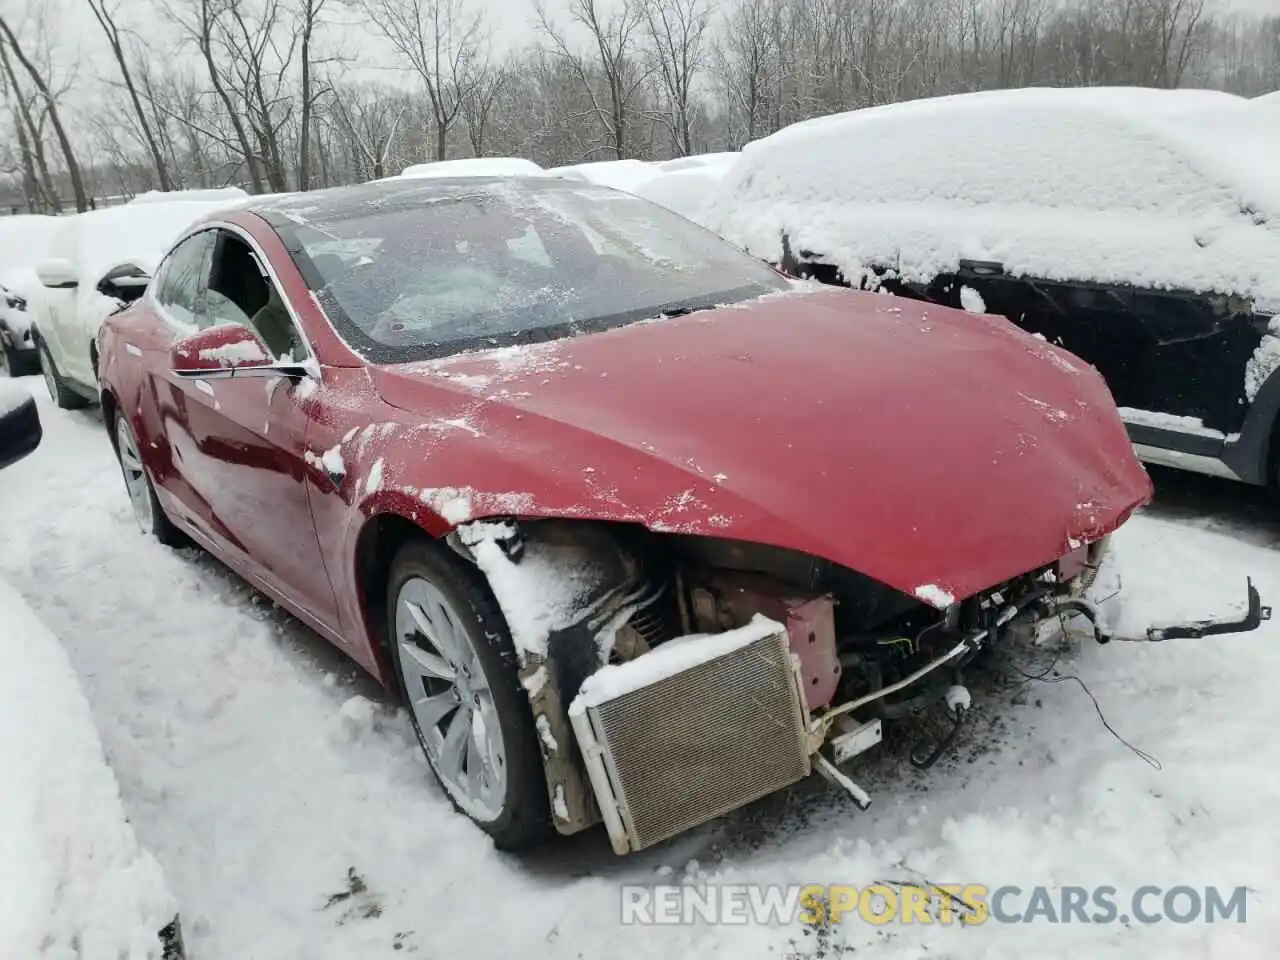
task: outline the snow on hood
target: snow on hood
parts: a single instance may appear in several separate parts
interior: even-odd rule
[[[463,159],[440,161],[411,165],[403,170],[399,177],[405,178],[456,177],[547,176],[546,171],[533,161],[521,158],[468,158]]]
[[[6,622],[0,636],[0,808],[0,956],[8,958],[65,957],[149,957],[159,955],[159,931],[174,918],[177,908],[155,859],[138,845],[77,678],[60,644],[11,586],[0,580],[0,608]]]
[[[816,251],[839,266],[854,283],[873,264],[899,269],[908,279],[921,280],[958,267],[960,259],[997,260],[1015,275],[1252,295],[1268,301],[1280,298],[1280,179],[1274,172],[1280,149],[1280,124],[1260,124],[1255,103],[1232,95],[1200,91],[1092,88],[1011,90],[913,101],[807,120],[747,146],[706,208],[706,222],[731,240],[770,260],[781,259],[781,234],[789,234],[794,248]]]

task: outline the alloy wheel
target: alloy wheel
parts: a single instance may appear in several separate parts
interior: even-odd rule
[[[154,521],[152,500],[146,473],[134,439],[125,417],[120,416],[117,422],[117,446],[123,475],[136,520],[144,533],[152,532]]]
[[[472,818],[486,823],[496,820],[502,815],[506,790],[506,752],[490,685],[463,617],[438,587],[425,579],[415,577],[405,582],[399,592],[395,608],[395,647],[410,704],[429,763],[457,804]]]

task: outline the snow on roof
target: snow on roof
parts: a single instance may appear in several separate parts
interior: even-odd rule
[[[1251,100],[1208,91],[1046,88],[970,94],[908,102],[807,120],[748,145],[707,206],[706,223],[757,255],[778,261],[784,232],[794,248],[820,252],[854,281],[873,265],[899,269],[906,278],[920,280],[957,268],[960,259],[997,260],[1012,274],[1172,289],[1231,292],[1280,303],[1280,178],[1274,171],[1280,153],[1280,124],[1261,124]]]
[[[219,201],[232,202],[245,199],[249,196],[243,189],[236,187],[224,187],[226,188],[195,189],[172,191],[148,191],[137,195],[127,202],[125,206],[144,204],[176,202],[204,202]]]
[[[675,172],[697,168],[712,167],[725,172],[741,156],[738,151],[697,154],[656,163],[657,168],[664,172]]]
[[[0,837],[5,838],[0,877],[6,895],[0,901],[0,956],[31,958],[39,956],[147,957],[159,954],[159,930],[173,919],[177,907],[155,859],[139,845],[122,804],[118,784],[107,762],[90,710],[64,649],[15,590],[0,579],[0,610],[4,611],[5,627],[0,633],[0,763],[4,786],[0,793]]]
[[[508,158],[486,157],[438,161],[411,165],[403,170],[399,177],[409,178],[432,177],[483,177],[506,176],[546,176],[546,172],[538,164],[523,158]]]
[[[61,218],[63,225],[50,250],[50,255],[71,260],[78,270],[81,284],[92,286],[109,268],[130,261],[151,272],[179,235],[198,220],[212,212],[236,205],[248,195],[230,200],[194,199],[171,202],[154,201],[135,206],[128,204]]]
[[[635,159],[600,161],[548,169],[547,174],[555,176],[580,180],[629,192],[636,193],[641,186],[661,173],[656,165]]]
[[[9,289],[27,296],[40,286],[33,269],[47,256],[53,238],[67,218],[39,215],[18,215],[0,218],[0,282]]]
[[[712,166],[699,167],[695,166],[670,172],[664,172],[639,184],[634,191],[638,196],[665,207],[695,222],[701,222],[708,200],[724,176],[724,171]]]

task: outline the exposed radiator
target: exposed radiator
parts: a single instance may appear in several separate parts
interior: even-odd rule
[[[648,847],[800,780],[810,773],[805,709],[797,665],[793,660],[786,632],[779,630],[731,651],[571,713],[574,728],[615,852],[624,853]],[[634,664],[654,654],[644,654]]]

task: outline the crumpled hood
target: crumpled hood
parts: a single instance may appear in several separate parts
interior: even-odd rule
[[[922,599],[962,598],[1045,564],[1113,530],[1151,495],[1150,481],[1133,452],[1108,390],[1092,367],[998,319],[887,296],[832,289],[767,296],[747,303],[542,345],[465,354],[439,361],[373,369],[374,382],[386,402],[438,423],[465,421],[463,436],[425,458],[420,485],[461,484],[498,494],[530,516],[563,515],[644,522],[652,528],[773,544],[827,558]]]

